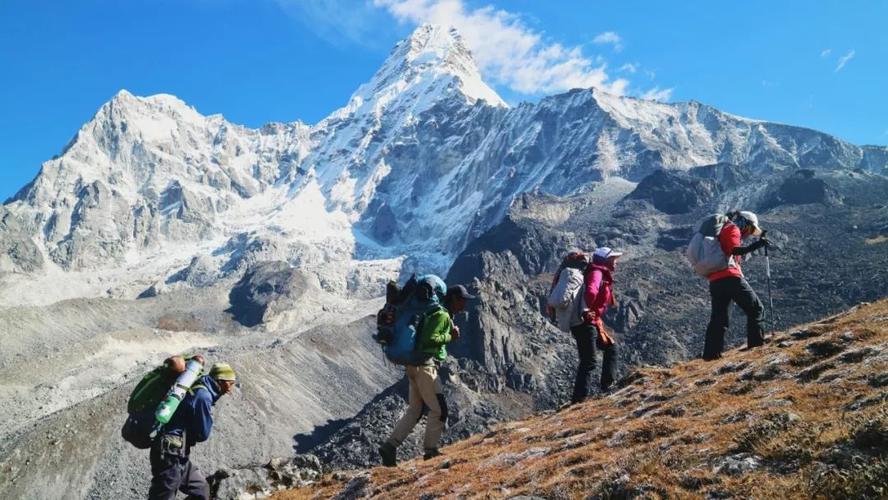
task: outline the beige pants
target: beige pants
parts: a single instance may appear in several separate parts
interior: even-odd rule
[[[429,409],[427,419],[424,441],[424,449],[429,450],[437,448],[446,423],[447,413],[437,372],[437,368],[434,364],[424,366],[406,366],[406,373],[409,383],[409,405],[407,411],[396,424],[388,442],[397,448],[411,432],[422,416],[423,404]]]

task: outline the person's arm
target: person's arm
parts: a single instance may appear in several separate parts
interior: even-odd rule
[[[601,288],[601,284],[603,277],[602,272],[597,269],[593,269],[590,274],[587,280],[584,292],[584,298],[586,306],[590,309],[595,309],[595,305]]]
[[[449,343],[452,339],[451,332],[451,321],[448,313],[443,309],[439,309],[429,315],[423,325],[422,337],[428,339],[429,343],[439,346]]]
[[[193,415],[190,430],[189,439],[195,442],[202,442],[207,440],[210,434],[213,425],[212,412],[211,414],[212,402],[207,390],[198,390],[195,394]]]
[[[761,238],[746,247],[735,246],[732,251],[732,255],[743,256],[747,254],[755,251],[761,248],[770,246],[770,242],[766,238]]]

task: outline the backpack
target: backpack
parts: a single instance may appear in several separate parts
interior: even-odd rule
[[[560,265],[553,281],[547,301],[548,308],[551,312],[550,321],[563,331],[569,332],[571,327],[580,323],[581,312],[586,308],[583,299],[583,292],[585,280],[585,273],[589,263],[588,256],[579,252],[573,252],[565,256]]]
[[[201,374],[200,364],[191,357],[185,357],[186,366],[193,361],[199,367],[196,373],[192,368],[180,374],[172,370],[166,363],[153,369],[140,380],[130,395],[127,406],[128,417],[121,430],[121,435],[125,441],[140,449],[150,448],[156,431],[171,418],[184,396],[184,392],[196,387],[194,383]]]
[[[377,315],[377,324],[378,328],[376,339],[381,345],[388,360],[396,364],[418,366],[424,364],[433,355],[417,350],[418,335],[427,317],[441,309],[447,287],[440,278],[434,275],[429,274],[419,276],[413,275],[400,290],[391,282],[387,287],[387,303]]]
[[[719,234],[729,220],[727,216],[719,214],[713,214],[700,219],[695,226],[693,236],[686,250],[686,256],[694,270],[699,275],[705,277],[713,273],[735,265],[734,261],[730,256],[726,256],[719,241]]]

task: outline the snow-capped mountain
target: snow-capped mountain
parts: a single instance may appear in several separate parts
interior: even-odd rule
[[[391,274],[408,254],[414,263],[443,271],[471,239],[500,220],[516,195],[530,190],[569,195],[611,176],[636,181],[657,168],[680,169],[715,163],[747,165],[755,172],[799,168],[861,169],[882,173],[888,168],[887,148],[855,146],[817,131],[734,116],[697,102],[669,104],[611,95],[596,89],[580,89],[510,108],[482,79],[469,51],[456,31],[426,24],[396,46],[378,72],[352,96],[347,105],[317,124],[271,124],[256,130],[232,124],[217,115],[206,117],[173,96],[136,97],[123,90],[101,108],[58,157],[46,162],[38,176],[0,209],[0,278],[6,282],[0,303],[39,302],[63,297],[109,293],[131,297],[155,281],[173,284],[198,271],[210,280],[237,272],[253,261],[273,258],[319,272],[331,261],[344,273],[319,277],[324,286],[336,290],[368,275]],[[22,292],[50,287],[64,276],[76,276],[79,285],[54,294]]]

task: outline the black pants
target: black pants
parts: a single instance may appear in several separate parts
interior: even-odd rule
[[[616,345],[604,346],[598,338],[597,326],[591,325],[580,325],[571,328],[571,332],[577,343],[579,362],[571,403],[583,402],[589,393],[590,380],[595,364],[595,352],[596,346],[603,351],[602,370],[600,383],[602,391],[607,391],[614,381],[616,369]]]
[[[148,495],[149,500],[168,500],[176,498],[177,490],[186,494],[188,499],[207,500],[211,497],[208,483],[196,466],[192,464],[185,449],[170,447],[168,442],[164,442],[164,437],[162,436],[157,439],[150,452],[150,459],[152,474],[152,480]]]
[[[703,359],[716,359],[721,355],[724,344],[724,338],[729,326],[729,312],[731,301],[735,302],[744,312],[747,317],[747,346],[751,348],[761,346],[764,341],[764,334],[762,323],[764,316],[764,306],[746,280],[739,277],[728,277],[710,283],[710,289],[712,308],[710,321],[707,328],[703,355]]]

